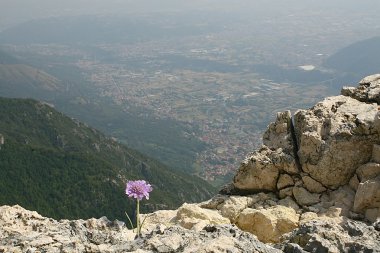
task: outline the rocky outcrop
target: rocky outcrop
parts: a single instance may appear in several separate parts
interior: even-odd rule
[[[380,252],[380,233],[372,226],[367,226],[363,223],[347,219],[337,222],[332,219],[312,220],[301,225],[301,226],[285,236],[281,248],[285,252],[330,252],[334,253],[339,252]]]
[[[1,206],[0,211],[0,252],[11,252],[15,253],[32,252],[97,252],[101,253],[120,252],[134,252],[138,253],[151,252],[232,252],[237,253],[241,252],[276,253],[280,251],[259,241],[254,235],[240,230],[234,225],[205,225],[200,231],[190,230],[177,225],[168,226],[161,224],[145,231],[142,238],[135,238],[133,231],[126,228],[123,222],[115,221],[110,221],[106,218],[70,221],[66,220],[58,221],[40,216],[38,213],[26,210],[18,206]],[[153,218],[161,216],[168,217],[164,212]]]
[[[299,110],[292,117],[289,111],[277,114],[276,122],[270,124],[263,137],[263,147],[249,155],[241,165],[230,187],[230,192],[240,192],[246,194],[261,192],[274,192],[280,199],[291,198],[304,210],[321,214],[334,207],[341,209],[341,215],[354,218],[365,217],[368,221],[373,222],[380,216],[380,184],[379,180],[380,170],[380,115],[379,111],[380,95],[380,75],[373,75],[363,79],[357,88],[349,87],[344,87],[340,96],[326,98],[308,110]]]
[[[370,161],[372,152],[373,145],[379,142],[379,130],[375,125],[375,121],[378,111],[378,105],[359,102],[358,100],[344,96],[329,97],[309,110],[302,110],[297,112],[294,117],[298,149],[298,156],[303,172],[307,173],[311,178],[330,189],[336,189],[348,183],[358,167]]]

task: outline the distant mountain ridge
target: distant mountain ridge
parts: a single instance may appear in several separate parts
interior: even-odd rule
[[[380,72],[380,36],[360,41],[350,45],[340,50],[336,53],[331,56],[324,62],[324,66],[338,71],[354,77],[358,81],[364,76]]]
[[[161,208],[175,208],[185,201],[192,202],[203,200],[211,196],[214,190],[208,183],[194,176],[171,170],[158,162],[120,144],[115,140],[108,138],[98,131],[68,117],[44,103],[29,99],[12,99],[0,98],[0,133],[4,139],[4,144],[0,146],[0,204],[19,204],[56,218],[75,218],[98,217],[104,215],[114,218],[125,219],[124,211],[132,213],[134,208],[134,202],[128,200],[124,192],[125,182],[132,179],[146,179],[153,185],[154,189],[151,195],[151,200],[143,203],[143,210],[148,211]]]

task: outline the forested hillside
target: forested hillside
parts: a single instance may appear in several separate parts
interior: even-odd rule
[[[0,98],[0,133],[5,142],[0,146],[0,204],[19,204],[27,208],[55,218],[78,218],[97,217],[105,215],[111,218],[125,219],[124,211],[132,213],[134,209],[134,202],[128,200],[124,192],[125,182],[132,179],[146,179],[152,184],[154,189],[151,195],[151,200],[142,202],[144,211],[165,208],[173,208],[185,201],[190,202],[203,200],[211,196],[214,189],[205,182],[197,177],[171,170],[158,162],[120,144],[114,139],[108,138],[98,131],[66,116],[44,103],[29,99],[12,99]]]

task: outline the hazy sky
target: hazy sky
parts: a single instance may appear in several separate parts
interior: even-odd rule
[[[373,12],[380,10],[380,0],[277,0],[0,0],[0,29],[21,22],[29,20],[54,16],[91,14],[136,13],[170,11],[209,10],[219,11],[220,10],[233,12],[246,11],[260,8],[267,11],[269,15],[279,10],[284,9],[314,8],[316,9],[335,9],[338,11],[346,11],[348,16],[351,12],[364,11]]]

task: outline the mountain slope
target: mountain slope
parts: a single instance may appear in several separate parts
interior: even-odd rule
[[[191,202],[205,199],[211,196],[214,189],[204,181],[196,177],[170,170],[161,164],[134,151],[105,136],[97,131],[56,111],[48,105],[34,100],[10,99],[0,98],[0,133],[4,138],[4,144],[0,146],[0,204],[18,204],[56,218],[82,218],[106,215],[111,218],[125,219],[124,211],[132,213],[134,208],[134,202],[128,200],[124,193],[125,183],[128,179],[145,179],[152,183],[154,190],[151,195],[151,200],[142,202],[144,211],[149,211],[161,208],[173,208],[185,201]]]
[[[380,72],[380,37],[374,37],[353,44],[340,50],[325,61],[324,66],[330,68],[334,69],[340,72],[357,77],[354,79],[360,80],[362,76],[366,76],[371,74]]]
[[[170,119],[159,119],[149,110],[138,107],[128,101],[122,106],[103,96],[95,89],[93,84],[85,80],[79,68],[64,61],[41,58],[37,57],[36,59],[29,55],[13,55],[0,50],[0,97],[25,98],[30,98],[47,101],[66,114],[90,125],[95,127],[108,135],[116,136],[122,142],[145,154],[158,160],[171,168],[181,171],[193,172],[192,166],[198,153],[206,149],[207,144],[196,138],[189,138],[187,134],[197,131],[197,126],[193,126]],[[123,109],[127,106],[127,110]]]

